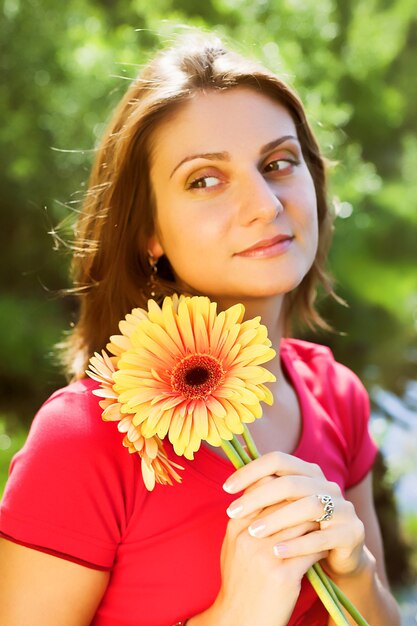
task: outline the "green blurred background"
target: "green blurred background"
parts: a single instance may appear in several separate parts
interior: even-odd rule
[[[0,341],[3,357],[0,362],[0,493],[5,481],[10,455],[21,446],[34,413],[49,393],[65,382],[54,362],[53,347],[77,315],[73,300],[59,297],[59,290],[67,286],[68,242],[85,186],[95,146],[115,104],[150,53],[189,25],[217,31],[244,53],[258,58],[292,84],[301,95],[326,157],[336,163],[332,173],[330,194],[337,216],[331,266],[338,283],[337,292],[350,304],[347,308],[324,301],[321,310],[338,332],[314,338],[331,346],[337,358],[358,372],[374,398],[375,434],[388,458],[388,468],[380,482],[390,491],[406,473],[415,471],[417,448],[394,455],[388,445],[393,432],[417,437],[417,373],[417,205],[417,0],[275,0],[117,0],[4,0],[0,17],[1,116],[0,219],[1,250]],[[400,541],[412,546],[417,534],[417,499],[413,506],[400,506]],[[401,421],[405,410],[408,417],[406,427]],[[401,495],[411,501],[416,494]]]

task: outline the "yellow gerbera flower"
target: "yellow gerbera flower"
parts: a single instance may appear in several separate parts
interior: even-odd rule
[[[100,389],[94,389],[92,393],[102,398],[98,403],[103,410],[102,419],[106,421],[118,421],[118,430],[125,434],[123,445],[132,453],[138,453],[141,458],[141,464],[142,474],[146,488],[151,491],[155,487],[155,482],[172,485],[172,478],[181,483],[181,478],[174,468],[184,469],[169,459],[161,441],[156,437],[145,439],[142,434],[139,426],[133,424],[133,415],[121,414],[121,406],[118,401],[118,397],[113,388],[114,383],[113,376],[116,370],[117,358],[108,356],[104,350],[101,355],[96,352],[90,360],[90,366],[86,373],[93,379],[100,383]]]
[[[265,326],[260,324],[260,317],[242,322],[245,311],[243,305],[237,304],[217,314],[217,304],[202,296],[174,296],[165,298],[161,308],[153,299],[148,302],[148,313],[138,309],[120,325],[122,336],[112,336],[108,349],[118,358],[117,369],[112,375],[113,382],[112,393],[116,394],[121,413],[132,417],[132,424],[140,429],[141,435],[146,438],[156,437],[163,439],[167,434],[177,454],[192,460],[203,439],[214,446],[220,446],[223,440],[231,440],[234,434],[242,434],[244,425],[262,416],[261,401],[272,404],[272,394],[264,383],[275,381],[275,376],[259,365],[275,357]]]

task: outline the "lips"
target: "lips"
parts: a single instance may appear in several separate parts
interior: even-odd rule
[[[250,247],[239,252],[237,254],[241,255],[242,254],[246,254],[257,250],[261,250],[266,249],[278,244],[291,241],[294,237],[291,235],[283,234],[279,234],[273,238],[259,241],[251,247]]]

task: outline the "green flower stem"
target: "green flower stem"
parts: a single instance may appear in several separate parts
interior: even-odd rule
[[[245,464],[233,446],[229,441],[222,439],[221,443],[221,447],[228,457],[236,469],[244,466]]]
[[[313,568],[318,576],[319,576],[322,582],[333,599],[336,603],[338,603],[338,599],[335,591],[329,579],[323,570],[318,562],[313,565]]]
[[[306,575],[312,586],[331,617],[337,626],[349,626],[349,623],[342,611],[339,604],[333,598],[329,593],[328,589],[323,583],[320,577],[315,570],[313,566],[307,571]]]
[[[316,563],[313,567],[316,572],[334,599],[344,606],[358,626],[369,626],[369,624],[334,581],[326,575],[319,563]]]
[[[325,574],[319,563],[317,563],[307,571],[306,576],[331,617],[337,626],[349,626],[349,622],[342,610],[341,605],[347,610],[358,626],[369,626],[368,623],[336,584]],[[246,425],[244,425],[243,437],[249,452],[250,456],[245,451],[236,437],[234,436],[231,442],[222,439],[222,448],[236,469],[242,467],[260,456],[253,439]]]
[[[259,458],[260,455],[257,449],[254,441],[246,424],[242,425],[244,426],[243,437],[245,442],[251,458],[254,459]]]
[[[339,601],[346,609],[355,621],[358,626],[370,626],[369,624],[340,588],[332,580],[328,578],[333,589]]]
[[[252,459],[251,458],[244,449],[239,441],[236,436],[233,436],[231,443],[237,453],[243,462],[244,464],[248,464]]]

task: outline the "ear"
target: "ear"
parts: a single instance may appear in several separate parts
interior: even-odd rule
[[[148,241],[147,250],[149,254],[153,256],[155,260],[157,260],[164,254],[164,250],[159,240],[158,236],[156,234],[152,235]]]

